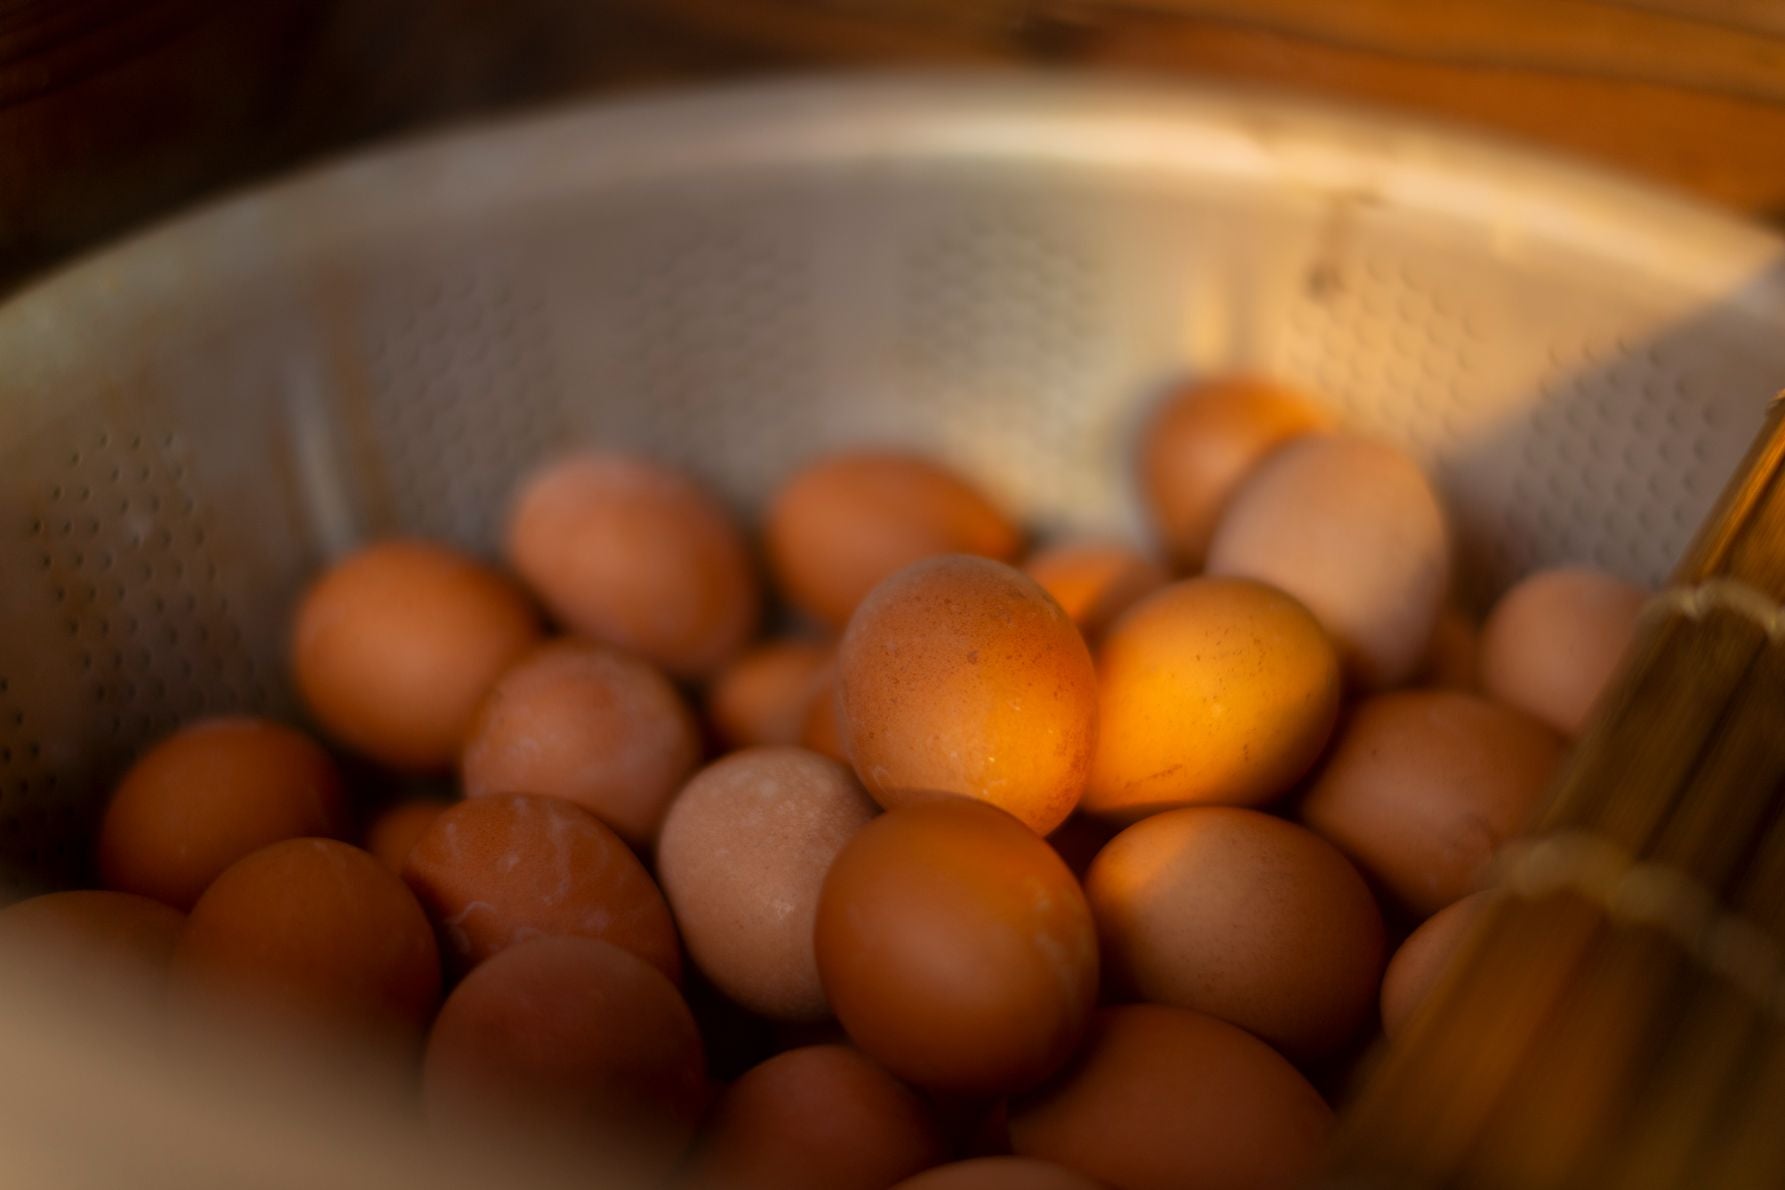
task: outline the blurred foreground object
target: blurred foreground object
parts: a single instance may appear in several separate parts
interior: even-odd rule
[[[1777,400],[1761,436],[1665,591],[1646,608],[1633,647],[1562,772],[1553,801],[1531,841],[1505,857],[1500,888],[1483,905],[1458,955],[1390,1047],[1348,1114],[1338,1160],[1343,1185],[1491,1187],[1774,1187],[1785,1183],[1785,1026],[1785,614],[1785,400]]]
[[[397,1186],[425,1186],[433,1190],[482,1190],[493,1185],[525,1185],[531,1190],[557,1190],[600,1183],[603,1170],[509,1144],[491,1145],[424,1129],[410,1106],[377,1080],[364,1080],[364,1058],[309,1035],[278,1039],[178,1024],[162,1006],[158,989],[104,951],[69,950],[13,935],[0,955],[0,1052],[6,1055],[7,1078],[0,1080],[0,1145],[6,1154],[5,1184],[45,1188],[118,1186],[162,1190],[255,1186],[264,1190],[383,1190]]]

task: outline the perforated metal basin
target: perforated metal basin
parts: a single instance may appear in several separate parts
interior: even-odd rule
[[[1114,525],[1134,520],[1125,463],[1137,414],[1162,381],[1190,370],[1243,366],[1275,373],[1327,395],[1355,425],[1410,445],[1433,466],[1457,514],[1467,588],[1478,597],[1537,563],[1589,558],[1640,581],[1660,578],[1734,464],[1785,370],[1785,248],[1768,234],[1617,180],[1423,128],[1233,93],[1085,82],[914,80],[783,85],[555,114],[379,153],[225,203],[82,263],[0,307],[0,851],[15,885],[75,880],[108,782],[133,749],[190,714],[232,708],[292,710],[282,671],[282,630],[298,584],[325,556],[361,537],[404,530],[488,548],[515,473],[549,450],[582,438],[645,448],[689,465],[747,506],[790,465],[826,446],[872,438],[912,442],[959,462],[1041,525]]]

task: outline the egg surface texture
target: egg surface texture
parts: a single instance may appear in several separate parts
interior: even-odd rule
[[[1097,996],[1097,945],[1091,914],[1075,878],[1046,842],[1002,810],[966,798],[950,798],[891,809],[858,832],[835,859],[821,892],[815,938],[820,977],[833,1010],[855,1043],[896,1075],[927,1088],[964,1095],[991,1095],[1032,1085],[1067,1061],[1082,1033]]]
[[[950,794],[980,799],[1010,812],[1041,834],[1050,831],[1069,815],[1083,792],[1095,742],[1097,682],[1088,649],[1076,627],[1035,582],[1003,563],[956,555],[920,561],[879,585],[852,617],[838,652],[842,728],[848,754],[869,792],[888,809]]]

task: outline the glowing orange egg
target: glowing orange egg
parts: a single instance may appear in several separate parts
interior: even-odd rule
[[[885,581],[857,608],[839,648],[839,668],[843,730],[848,754],[863,783],[881,804],[890,808],[952,794],[982,800],[1006,810],[1042,834],[1063,822],[1083,792],[1095,742],[1097,681],[1088,649],[1075,625],[1034,581],[1008,565],[982,558],[953,555],[918,562]]]

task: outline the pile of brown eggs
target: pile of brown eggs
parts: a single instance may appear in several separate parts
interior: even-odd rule
[[[79,937],[163,974],[168,1002],[212,1020],[303,1018],[408,1069],[431,1125],[584,1146],[591,1161],[647,1184],[739,1188],[1258,1187],[1292,1184],[1316,1164],[1346,1072],[1379,1031],[1394,1039],[1466,925],[1489,859],[1526,822],[1632,631],[1642,593],[1591,569],[1540,572],[1507,592],[1480,627],[1452,601],[1451,535],[1439,495],[1405,454],[1335,427],[1318,404],[1272,383],[1232,377],[1174,392],[1148,424],[1137,463],[1160,554],[1117,540],[1065,540],[1028,552],[1021,527],[968,479],[910,454],[858,450],[817,459],[782,486],[761,524],[762,551],[789,628],[760,637],[769,604],[747,532],[696,480],[647,459],[595,451],[549,463],[518,491],[504,542],[511,576],[439,543],[374,542],[320,574],[296,608],[290,643],[293,680],[321,738],[247,715],[195,722],[149,749],[119,781],[97,836],[98,891],[53,893],[0,910],[0,934]],[[432,780],[455,800],[413,797]]]

